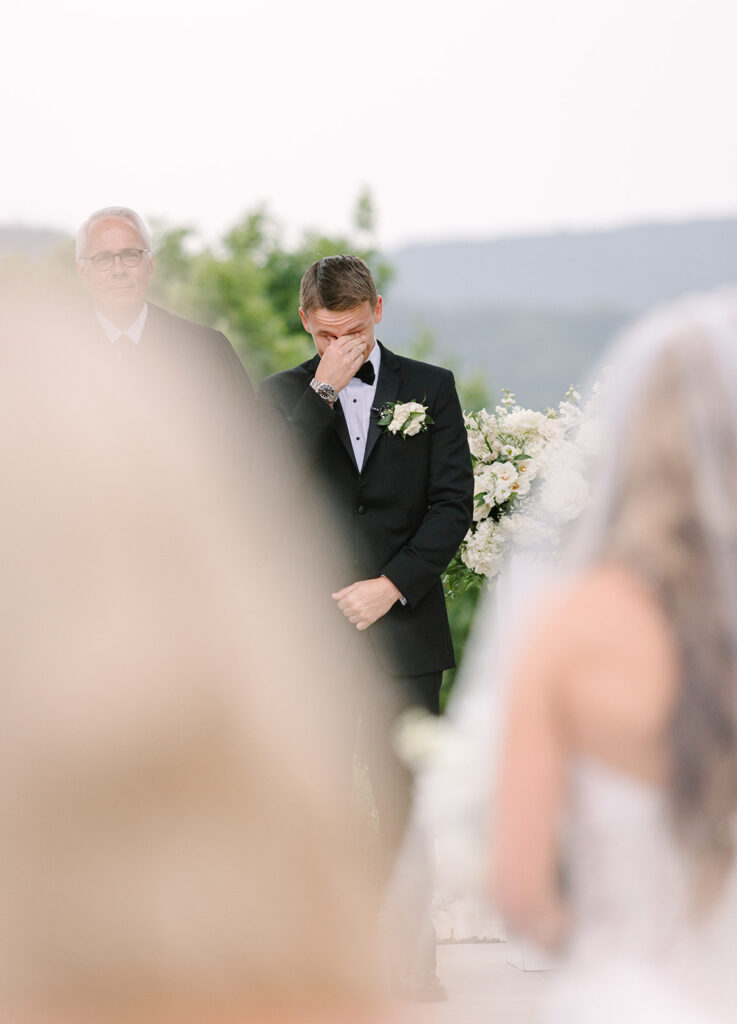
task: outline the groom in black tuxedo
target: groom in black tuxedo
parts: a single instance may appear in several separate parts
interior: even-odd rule
[[[440,576],[464,537],[472,520],[473,473],[463,418],[451,371],[396,355],[375,339],[374,331],[382,316],[382,303],[367,265],[356,256],[340,255],[317,260],[303,276],[300,295],[302,323],[314,340],[318,355],[303,364],[263,380],[259,397],[287,421],[297,456],[311,465],[332,516],[329,526],[352,563],[353,577],[332,595],[343,613],[360,631],[367,630],[379,666],[397,681],[406,703],[418,704],[437,714],[443,670],[454,666],[454,655]],[[393,403],[420,402],[428,412],[419,432],[404,434],[379,425],[380,411]]]
[[[375,327],[382,318],[382,303],[367,265],[355,255],[336,255],[318,260],[304,273],[300,294],[300,314],[305,330],[312,335],[318,353],[306,363],[264,379],[258,392],[262,401],[287,424],[298,460],[310,466],[329,513],[328,530],[349,566],[349,577],[338,582],[332,596],[341,612],[369,641],[379,672],[390,680],[400,706],[419,705],[437,714],[443,670],[455,664],[441,576],[472,522],[473,473],[463,418],[451,371],[394,354],[375,339]],[[382,753],[369,765],[375,800],[380,814],[383,845],[391,860],[399,845],[409,806],[410,784],[397,802],[396,761],[388,734],[377,745]],[[379,423],[386,407],[417,402],[427,413],[403,434]]]

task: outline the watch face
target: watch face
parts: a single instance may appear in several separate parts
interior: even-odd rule
[[[319,397],[333,403],[337,397],[337,393],[331,385],[324,382],[319,382],[314,379],[310,383],[310,387],[314,390]]]

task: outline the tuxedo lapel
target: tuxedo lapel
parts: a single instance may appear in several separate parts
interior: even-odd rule
[[[335,430],[346,450],[357,473],[358,467],[356,462],[354,450],[351,442],[340,399],[338,398],[335,403],[333,411],[335,423]]]
[[[375,412],[370,416],[362,472],[365,468],[383,429],[378,426],[379,412],[384,404],[392,402],[396,400],[402,380],[400,365],[396,356],[381,344],[381,361],[374,401]]]

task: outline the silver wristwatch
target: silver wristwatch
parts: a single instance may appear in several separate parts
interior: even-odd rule
[[[313,378],[309,384],[310,388],[323,400],[332,405],[336,400],[338,396],[338,392],[328,383],[320,382]]]

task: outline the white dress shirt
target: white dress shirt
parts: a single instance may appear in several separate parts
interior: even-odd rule
[[[362,468],[365,452],[371,409],[374,402],[381,358],[381,351],[376,341],[367,361],[373,364],[375,375],[374,383],[369,385],[355,377],[340,391],[339,396],[359,472]]]
[[[147,303],[144,303],[142,310],[136,319],[127,329],[123,330],[114,324],[95,307],[95,311],[98,319],[109,341],[114,344],[123,333],[130,338],[135,344],[139,343],[146,322],[148,309]]]

